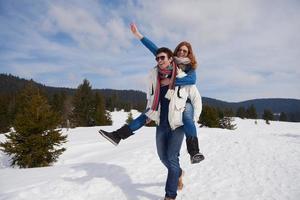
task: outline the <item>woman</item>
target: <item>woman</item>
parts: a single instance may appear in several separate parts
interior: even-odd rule
[[[182,78],[176,78],[175,82],[175,86],[191,85],[196,83],[196,75],[195,70],[197,66],[197,62],[194,55],[191,44],[185,41],[178,44],[174,51],[174,60],[178,67],[182,69],[187,75],[186,77]],[[185,132],[186,136],[186,143],[191,159],[191,163],[198,163],[204,159],[204,155],[199,152],[199,148],[196,128],[193,120],[199,120],[197,119],[193,119],[193,116],[197,116],[197,114],[193,115],[194,110],[189,99],[186,103],[185,110],[183,114],[183,124],[184,124],[183,128]],[[131,30],[135,37],[141,41],[151,52],[155,55],[158,48],[152,41],[142,35],[138,30],[137,26],[133,22],[131,25]]]
[[[183,127],[186,137],[186,144],[190,158],[192,164],[198,163],[204,159],[203,154],[199,152],[199,148],[196,128],[193,120],[198,120],[199,116],[201,112],[201,108],[195,110],[198,112],[194,112],[194,109],[191,103],[191,99],[187,99],[185,103],[185,108],[182,114],[182,123]],[[186,73],[186,76],[179,78],[177,77],[175,81],[175,86],[195,85],[196,81],[196,75],[195,71],[197,64],[191,45],[187,42],[182,42],[174,49],[174,60],[180,69]],[[147,110],[129,124],[124,126],[117,130],[112,132],[107,132],[102,130],[98,131],[107,139],[115,145],[119,143],[121,139],[125,139],[134,134],[134,132],[146,124],[151,119],[155,119],[157,114],[154,109],[150,109],[149,105],[147,105]],[[155,44],[141,34],[135,24],[131,24],[131,30],[134,35],[156,56],[158,48]],[[173,119],[173,116],[170,116],[169,119]],[[178,127],[177,125],[174,129]],[[201,96],[200,99],[201,102]]]

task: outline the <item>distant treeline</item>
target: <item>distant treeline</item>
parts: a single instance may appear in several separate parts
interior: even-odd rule
[[[47,100],[47,102],[53,111],[59,115],[61,128],[62,127],[95,126],[96,125],[109,125],[112,123],[109,111],[124,109],[126,111],[133,109],[141,111],[145,108],[146,99],[141,92],[130,90],[132,91],[127,91],[118,92],[111,90],[93,90],[88,80],[85,79],[82,84],[80,84],[76,90],[65,89],[55,92],[53,88],[49,88],[32,81],[27,81],[22,84],[15,84],[19,86],[12,90],[8,90],[0,93],[0,132],[5,132],[9,130],[9,128],[14,126],[14,123],[19,110],[23,110],[21,103],[25,101],[24,96],[30,96],[33,91],[38,91],[40,95],[44,96]],[[125,101],[126,92],[130,95]],[[26,95],[24,95],[24,91],[28,91]],[[7,84],[5,88],[10,87]]]
[[[76,89],[48,87],[31,80],[26,80],[12,75],[0,74],[0,132],[6,132],[13,125],[20,106],[24,100],[20,95],[28,85],[33,88],[37,88],[40,93],[46,97],[48,103],[52,110],[59,114],[62,127],[90,126],[111,124],[110,113],[106,111],[109,111],[124,109],[126,111],[133,109],[144,111],[146,104],[146,94],[140,91],[128,90],[93,89],[88,80],[84,80]],[[271,120],[294,121],[300,121],[300,101],[293,99],[261,99],[253,100],[237,103],[230,103],[209,98],[203,97],[203,112],[199,120],[204,125],[216,127],[216,121],[220,121],[224,117],[231,117],[252,118],[252,119],[269,117],[267,118]],[[215,122],[204,122],[205,116],[209,118],[214,118]],[[266,106],[263,109],[262,105]],[[218,116],[217,118],[212,116]],[[222,125],[218,125],[220,128]]]

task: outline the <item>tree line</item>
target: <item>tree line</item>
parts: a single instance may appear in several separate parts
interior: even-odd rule
[[[51,109],[59,114],[59,127],[73,127],[84,126],[107,125],[112,124],[109,112],[110,111],[123,109],[128,112],[132,109],[136,109],[140,111],[143,111],[145,107],[145,102],[136,103],[135,105],[123,100],[116,92],[108,90],[109,95],[105,96],[98,90],[93,90],[88,80],[85,79],[76,89],[73,95],[71,95],[63,91],[50,95],[35,83],[31,80],[28,84],[32,86],[37,87],[42,91]],[[228,122],[231,117],[236,117],[253,119],[257,119],[258,115],[253,104],[247,108],[240,107],[235,111],[230,108],[220,108],[204,104],[202,113],[198,123],[210,127],[218,127],[222,128],[224,121]],[[13,93],[6,92],[0,95],[0,133],[8,132],[10,128],[14,126],[14,122],[21,102],[24,101],[19,97],[21,92]],[[288,119],[287,114],[283,112],[275,116],[270,109],[265,109],[262,118],[269,122],[271,120],[287,121]]]
[[[16,165],[23,168],[48,166],[55,162],[58,158],[66,149],[60,146],[67,141],[67,136],[62,132],[60,128],[81,127],[111,125],[112,123],[110,111],[122,108],[129,112],[133,107],[119,99],[116,94],[106,99],[98,90],[93,90],[88,80],[85,79],[77,88],[74,95],[69,95],[63,92],[55,93],[51,96],[31,80],[19,93],[10,93],[0,94],[0,132],[11,132],[5,135],[7,140],[0,144],[0,149],[12,157],[12,165]],[[238,108],[236,112],[231,109],[222,109],[213,107],[205,104],[198,122],[201,126],[234,129],[237,127],[233,122],[233,117],[257,119],[256,108],[252,105],[246,109],[242,107]],[[263,116],[267,123],[275,118],[272,111],[266,109]],[[284,122],[287,118],[285,113],[281,113],[279,119]],[[129,113],[127,122],[129,123],[132,119],[132,114]],[[147,126],[152,126],[155,124],[151,123]]]
[[[204,105],[202,111],[200,118],[198,122],[202,126],[204,126],[216,128],[235,129],[236,127],[235,123],[234,125],[233,122],[233,117],[238,117],[242,119],[258,119],[258,114],[254,105],[250,105],[250,106],[246,108],[244,107],[239,107],[235,112],[233,109],[229,108],[223,108],[213,107],[208,105]],[[273,112],[269,109],[264,109],[264,111],[262,115],[262,119],[264,119],[267,124],[270,124],[270,121],[275,120],[275,117]],[[278,120],[281,121],[287,121],[287,115],[283,112],[282,111],[279,115]]]

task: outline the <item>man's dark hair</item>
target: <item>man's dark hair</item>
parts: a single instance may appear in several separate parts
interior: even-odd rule
[[[173,57],[173,53],[169,48],[165,47],[163,47],[159,48],[156,52],[156,56],[157,55],[161,53],[166,53],[168,57],[169,58]]]

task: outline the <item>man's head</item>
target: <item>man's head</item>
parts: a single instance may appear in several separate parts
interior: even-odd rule
[[[171,63],[173,59],[173,54],[171,50],[165,47],[161,47],[163,48],[159,48],[156,53],[156,60],[159,67],[159,68],[164,69],[168,67],[168,66],[172,64]]]

